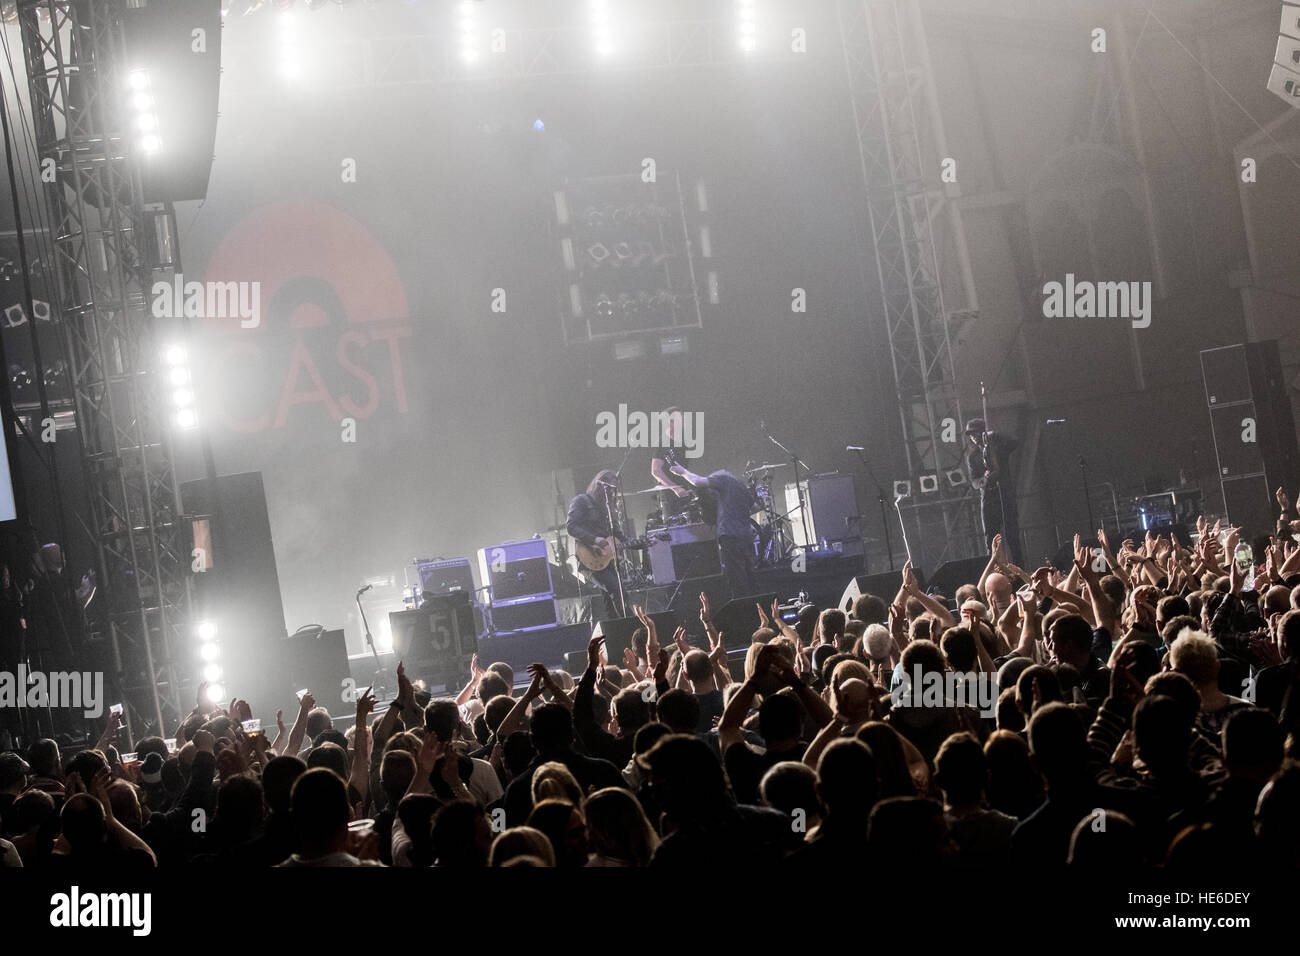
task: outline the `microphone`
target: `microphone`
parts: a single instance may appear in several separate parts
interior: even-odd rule
[[[362,594],[372,589],[374,585],[372,584],[366,584],[356,592],[358,597]]]
[[[846,451],[855,451],[862,452],[866,449],[862,446],[850,445],[846,445],[845,448]]]

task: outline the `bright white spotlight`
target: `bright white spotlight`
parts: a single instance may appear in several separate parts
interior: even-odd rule
[[[214,643],[202,644],[200,650],[200,658],[205,662],[214,662],[220,657],[220,646]]]
[[[217,625],[212,620],[203,620],[198,623],[196,627],[196,631],[198,638],[202,641],[211,641],[216,638],[218,631]]]
[[[150,80],[148,71],[143,69],[132,70],[128,75],[127,80],[129,88],[135,91],[142,91],[148,88],[150,84]]]
[[[223,672],[221,666],[215,663],[207,665],[203,669],[203,678],[210,683],[218,681],[222,678]]]
[[[147,92],[137,92],[132,97],[131,101],[132,109],[138,112],[144,112],[152,109],[155,105],[153,96]]]
[[[188,407],[194,403],[194,394],[190,389],[184,388],[178,388],[173,392],[172,397],[173,404],[180,408]]]
[[[191,408],[186,408],[179,411],[175,417],[176,426],[182,429],[190,429],[196,427],[198,422],[198,417],[196,411]]]
[[[209,684],[207,691],[207,696],[210,703],[220,703],[224,701],[225,697],[225,688],[220,684]]]
[[[142,132],[151,132],[157,129],[158,125],[157,117],[150,113],[143,113],[135,117],[135,125],[137,129]]]
[[[191,379],[190,371],[186,368],[181,366],[170,369],[169,378],[169,382],[174,386],[183,386],[188,384]]]
[[[158,151],[161,146],[161,140],[157,135],[149,134],[140,139],[139,144],[142,151],[146,153],[153,153]]]

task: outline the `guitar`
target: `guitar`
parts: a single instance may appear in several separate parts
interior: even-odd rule
[[[587,545],[574,540],[574,550],[581,566],[592,572],[598,572],[604,569],[614,560],[616,553],[614,541],[607,538],[605,546]],[[671,535],[665,532],[629,539],[620,543],[623,550],[644,550],[653,540],[666,541],[671,540]]]

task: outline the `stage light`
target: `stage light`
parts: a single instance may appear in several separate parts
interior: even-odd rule
[[[172,392],[172,402],[179,408],[184,408],[193,404],[194,400],[194,394],[189,388],[179,388]]]
[[[196,427],[198,423],[198,416],[194,409],[190,408],[185,408],[176,413],[174,420],[178,428],[186,430]]]
[[[589,12],[590,28],[593,46],[598,56],[605,58],[611,56],[615,51],[614,36],[610,21],[610,12],[606,0],[589,0],[588,8]]]
[[[207,696],[210,703],[222,703],[225,699],[225,689],[223,685],[219,684],[209,684],[207,691]]]
[[[199,652],[201,660],[207,663],[214,662],[220,657],[220,646],[214,643],[207,643],[202,645]]]
[[[897,480],[893,482],[893,490],[895,498],[911,498],[911,480]]]
[[[179,345],[174,344],[166,347],[163,353],[164,362],[171,367],[185,365],[187,357],[185,349]]]
[[[459,5],[459,43],[461,59],[467,63],[475,62],[479,57],[478,43],[476,37],[475,12],[475,3],[471,0],[463,0]]]
[[[938,476],[935,474],[928,474],[919,476],[919,489],[922,494],[932,494],[938,492]]]
[[[191,379],[190,371],[184,367],[175,367],[170,370],[169,375],[169,381],[172,386],[183,386],[188,384]]]
[[[757,49],[757,27],[753,0],[737,0],[735,8],[737,22],[738,44],[741,50],[745,52],[752,52]]]
[[[140,149],[146,153],[155,153],[161,148],[161,140],[156,134],[150,134],[141,138],[139,142]]]
[[[532,126],[533,130],[539,132],[544,132],[546,127],[541,117],[534,120]]]
[[[130,89],[137,92],[147,90],[150,85],[150,77],[148,71],[143,69],[129,71],[127,81]]]
[[[210,641],[215,640],[218,632],[217,625],[212,620],[202,620],[196,626],[196,634],[201,641]]]
[[[202,671],[203,679],[211,684],[220,680],[223,675],[223,671],[219,664],[212,663],[205,666]]]
[[[143,113],[134,117],[134,124],[137,130],[148,133],[157,129],[158,123],[157,117],[150,113]]]
[[[131,106],[133,110],[139,113],[151,110],[155,104],[153,96],[147,92],[136,92],[131,99]]]
[[[959,469],[952,469],[945,472],[948,481],[951,487],[959,487],[965,485],[967,481],[965,473]]]

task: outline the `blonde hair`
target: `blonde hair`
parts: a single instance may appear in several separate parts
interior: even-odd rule
[[[660,841],[640,804],[630,791],[614,786],[597,791],[588,798],[583,808],[592,852],[604,857],[638,867],[647,867]]]
[[[490,850],[489,863],[490,867],[501,867],[518,857],[527,856],[539,858],[547,867],[556,867],[556,862],[554,849],[549,838],[540,830],[526,825],[505,830],[496,837]]]
[[[531,794],[534,805],[546,799],[560,799],[565,800],[577,806],[581,805],[583,795],[581,787],[575,777],[564,764],[554,761],[541,764],[534,773],[531,783]]]
[[[863,662],[856,660],[843,660],[835,665],[831,675],[830,686],[834,686],[837,682],[854,678],[860,679],[869,685],[873,683],[874,679],[868,666]]]
[[[1170,647],[1169,654],[1170,664],[1173,670],[1185,675],[1195,684],[1200,685],[1214,682],[1217,677],[1220,665],[1217,647],[1211,638],[1202,631],[1185,629]]]

